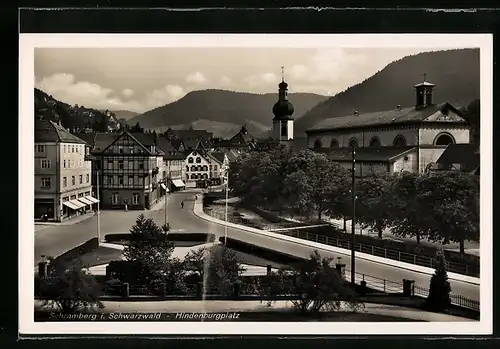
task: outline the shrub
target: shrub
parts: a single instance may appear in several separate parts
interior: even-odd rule
[[[431,278],[429,294],[427,298],[427,306],[434,310],[440,311],[445,309],[449,307],[451,303],[450,297],[451,287],[448,279],[447,270],[447,263],[445,259],[444,253],[440,250],[436,255],[436,268],[435,272]]]

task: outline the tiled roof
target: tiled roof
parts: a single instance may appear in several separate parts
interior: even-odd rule
[[[205,139],[209,139],[213,137],[213,133],[209,132],[205,130],[195,130],[189,129],[187,130],[174,130],[176,136],[182,140],[187,139],[191,139],[191,140],[204,138]]]
[[[209,154],[220,163],[222,164],[224,163],[225,153],[223,152],[213,152]]]
[[[392,162],[397,157],[416,148],[413,147],[364,147],[362,148],[357,148],[355,156],[356,161],[375,162]],[[349,148],[323,148],[316,151],[326,154],[328,158],[334,161],[352,161],[352,150]]]
[[[90,147],[91,148],[93,148],[94,144],[95,137],[95,133],[94,132],[90,133],[78,132],[80,133],[75,133],[75,137],[76,136],[86,142]]]
[[[323,120],[310,129],[305,131],[307,133],[313,131],[333,129],[363,127],[379,125],[401,124],[422,121],[437,111],[446,107],[457,112],[456,108],[455,108],[446,102],[436,105],[431,105],[424,108],[415,109],[415,107],[399,108],[391,110],[360,114],[354,115],[356,114],[339,117],[334,117]]]
[[[180,150],[181,145],[183,145],[183,141],[179,139],[171,139],[170,142],[172,145],[176,150]]]
[[[164,159],[169,160],[176,160],[185,159],[185,155],[183,152],[179,152],[172,144],[169,140],[163,137],[158,137],[156,140],[156,146],[164,152]]]
[[[226,156],[227,156],[229,161],[235,161],[239,156],[239,154],[235,151],[231,149],[226,152]]]
[[[87,144],[85,141],[74,135],[65,129],[61,126],[51,121],[47,120],[35,120],[35,135],[34,142],[52,142]]]
[[[200,143],[200,141],[196,139],[182,139],[184,146],[186,149],[190,149],[192,150],[197,149]]]
[[[440,157],[437,161],[437,165],[438,164],[445,167],[450,167],[454,164],[460,164],[464,166],[461,170],[468,171],[473,171],[478,168],[480,164],[480,159],[479,148],[477,145],[466,143],[461,144],[449,144]]]
[[[153,145],[155,145],[155,138],[154,134],[136,133],[131,133],[131,134],[135,139],[146,147],[148,148]]]
[[[119,137],[120,137],[121,133],[96,133],[95,135],[93,147],[92,151],[96,151],[98,152],[102,151],[106,148],[112,143]]]

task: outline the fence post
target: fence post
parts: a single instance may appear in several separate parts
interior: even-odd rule
[[[374,247],[372,244],[372,253],[370,254],[374,255]]]
[[[387,249],[384,248],[384,257],[387,258]]]
[[[398,255],[398,261],[401,261],[401,253],[399,250]]]
[[[336,245],[338,248],[339,244],[339,238],[337,238],[336,241]]]
[[[362,252],[362,244],[358,245],[360,246],[359,249],[360,252]]]
[[[347,249],[350,249],[350,241],[347,241]]]
[[[329,243],[328,236],[326,236],[325,240],[325,244],[329,245]]]
[[[317,243],[318,241],[318,234],[315,234],[316,240]]]
[[[416,264],[414,265],[418,264],[416,262],[416,256],[414,253],[414,259],[413,264]]]
[[[122,286],[122,297],[129,297],[130,293],[129,284],[127,283],[123,283]]]
[[[309,240],[309,236],[308,232],[305,233],[306,235],[305,234],[306,238],[304,239]]]

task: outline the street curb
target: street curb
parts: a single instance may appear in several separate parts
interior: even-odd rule
[[[322,250],[329,251],[350,256],[350,250],[340,248],[300,239],[267,231],[227,222],[227,226],[257,234],[266,235],[273,238],[295,243],[306,246],[316,248]],[[399,268],[428,275],[434,275],[435,269],[413,265],[408,263],[390,260],[380,257],[374,256],[359,252],[356,252],[356,256],[359,258],[376,263]],[[226,225],[226,222],[210,216],[203,212],[202,208],[202,200],[198,199],[194,204],[193,209],[194,214],[201,219],[221,225]],[[480,284],[480,279],[453,273],[448,273],[449,280],[457,281],[479,286]]]

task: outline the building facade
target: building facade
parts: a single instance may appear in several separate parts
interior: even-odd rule
[[[112,142],[100,151],[96,150],[93,154],[100,169],[97,168],[100,197],[103,209],[150,209],[164,194],[161,185],[165,168],[163,157],[164,153],[153,145],[145,146],[133,135],[128,132],[123,132]]]
[[[189,187],[196,187],[198,182],[202,180],[208,180],[210,177],[210,166],[212,165],[208,157],[206,152],[201,151],[200,149],[196,149],[189,153],[185,160],[186,186]]]
[[[167,188],[171,191],[181,190],[185,188],[185,164],[185,157],[184,148],[182,142],[174,146],[171,141],[164,137],[158,137],[156,140],[156,144],[163,152],[165,154],[163,158],[165,171],[164,169],[162,176]]]
[[[45,215],[49,220],[60,221],[78,216],[94,209],[98,199],[92,196],[91,167],[91,162],[89,158],[89,148],[86,142],[70,133],[61,126],[51,121],[43,120],[36,120],[35,125],[35,147],[34,151],[35,189],[35,220]]]
[[[349,163],[352,156],[346,154],[346,149],[356,148],[356,160],[367,164],[357,164],[365,167],[368,174],[370,168],[380,171],[384,168],[388,171],[395,172],[407,171],[412,172],[423,172],[434,165],[449,144],[462,143],[469,143],[470,138],[470,127],[457,108],[446,102],[439,104],[433,104],[433,94],[434,84],[425,81],[414,86],[416,94],[416,102],[414,107],[403,108],[398,105],[392,110],[363,114],[355,112],[351,115],[331,118],[324,120],[311,129],[306,131],[309,148],[328,153],[331,158],[336,161]]]

